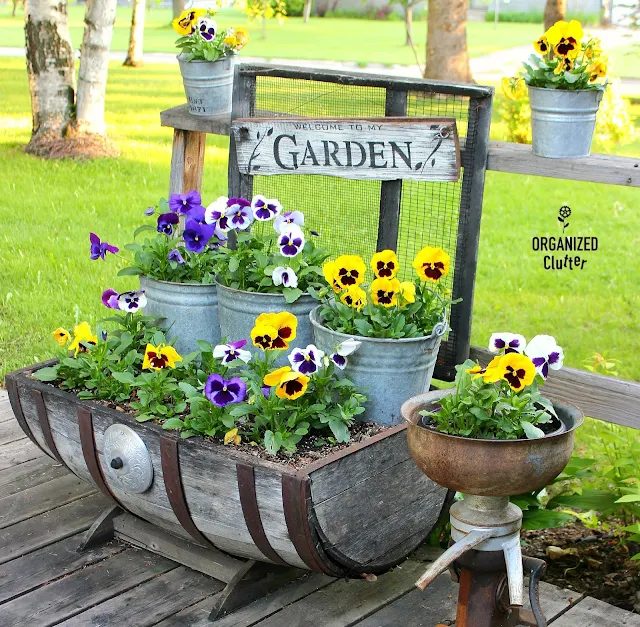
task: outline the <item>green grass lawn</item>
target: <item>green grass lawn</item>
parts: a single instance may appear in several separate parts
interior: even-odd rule
[[[110,135],[121,148],[121,158],[90,162],[44,161],[22,153],[30,134],[30,107],[27,80],[22,59],[0,59],[0,247],[0,374],[50,356],[53,346],[50,331],[60,325],[71,326],[78,318],[94,322],[105,313],[98,300],[104,287],[123,289],[135,285],[131,279],[114,277],[120,262],[112,257],[106,262],[89,260],[88,233],[91,229],[112,243],[125,244],[136,226],[141,223],[143,210],[167,192],[172,131],[159,126],[159,111],[185,101],[177,67],[153,65],[138,71],[111,65],[107,97],[107,119]],[[552,332],[566,349],[568,365],[579,367],[595,350],[621,361],[620,376],[640,381],[640,296],[638,292],[640,228],[640,190],[489,172],[487,176],[474,307],[473,343],[484,345],[492,331],[509,330],[529,335]],[[558,234],[557,211],[565,203],[574,210],[571,229],[575,235],[593,235],[599,238],[599,251],[590,255],[583,271],[544,271],[541,255],[531,250],[531,237]],[[226,191],[227,138],[208,136],[203,196],[206,202]],[[640,140],[619,150],[628,155],[640,154]],[[493,135],[499,139],[502,125],[494,124]],[[636,126],[640,117],[640,107],[635,106]]]

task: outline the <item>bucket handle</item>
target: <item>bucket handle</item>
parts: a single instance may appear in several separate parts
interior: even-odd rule
[[[445,304],[441,296],[437,293],[431,290],[432,294],[438,298],[443,306],[443,311],[442,318],[434,327],[431,335],[438,338],[443,336],[447,331],[449,327],[447,319],[447,312]]]

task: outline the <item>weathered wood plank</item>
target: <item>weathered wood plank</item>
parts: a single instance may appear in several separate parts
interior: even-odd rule
[[[130,549],[113,556],[103,563],[94,564],[42,587],[29,594],[17,598],[2,605],[2,627],[46,627],[57,624],[109,599],[177,567],[175,563],[148,552]],[[148,611],[156,600],[145,599]]]
[[[1,389],[0,394],[0,423],[6,422],[11,420],[14,418],[7,392]]]
[[[92,523],[109,504],[103,496],[93,495],[31,518],[0,531],[0,564],[5,563],[50,544],[76,534],[89,528]]]
[[[34,446],[32,442],[26,438],[0,446],[0,471],[40,457],[44,456],[44,453]]]
[[[93,488],[73,475],[68,474],[64,476],[36,486],[27,488],[13,495],[0,498],[0,529],[2,529],[47,511],[54,509],[95,493]]]
[[[187,132],[185,140],[184,155],[184,164],[183,193],[192,190],[201,191],[203,174],[205,146],[206,144],[206,134],[201,132]]]
[[[67,469],[62,466],[45,455],[35,459],[4,470],[0,474],[0,498],[15,494],[30,487],[36,486],[69,474]]]
[[[552,399],[574,404],[583,411],[585,415],[624,426],[640,429],[640,383],[628,381],[563,366],[561,370],[553,371],[544,386],[543,392]],[[493,357],[487,350],[472,346],[471,357],[485,364]]]
[[[117,624],[127,624],[137,627],[151,626],[183,609],[192,605],[222,588],[223,584],[213,579],[184,567],[178,567],[165,574],[161,575],[126,592],[108,600],[59,624],[62,627],[101,627]]]
[[[640,158],[619,157],[613,155],[595,154],[585,158],[556,160],[535,156],[531,150],[531,146],[506,142],[494,142],[489,142],[489,150],[487,160],[487,169],[519,174],[550,177],[568,180],[576,180],[636,187],[640,187]],[[560,162],[563,167],[558,167]]]
[[[186,131],[181,128],[177,127],[174,130],[173,139],[171,163],[170,167],[169,194],[183,193],[184,173],[184,151],[185,147]]]
[[[640,627],[640,615],[626,611],[590,597],[586,597],[575,606],[552,623],[553,627]]]
[[[160,114],[160,120],[161,126],[170,127],[177,129],[223,135],[229,135],[230,131],[230,113],[213,117],[208,117],[194,116],[188,112],[188,103],[162,111]]]
[[[125,545],[113,542],[107,543],[95,548],[81,552],[76,551],[83,537],[79,534],[44,547],[0,566],[0,603],[7,601],[91,564],[99,562],[126,549]]]
[[[7,444],[27,437],[20,427],[16,420],[9,420],[4,422],[0,422],[0,445]]]

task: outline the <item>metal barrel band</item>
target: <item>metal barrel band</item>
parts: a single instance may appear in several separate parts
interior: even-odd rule
[[[67,467],[60,454],[54,441],[43,395],[41,391],[37,389],[33,389],[32,392],[36,407],[36,411],[45,442],[54,458],[61,464],[66,467]]]
[[[247,528],[256,547],[271,561],[277,564],[285,566],[290,566],[273,548],[265,532],[257,500],[254,467],[250,465],[241,463],[236,463],[236,469],[238,488],[242,510]]]
[[[34,444],[44,453],[48,456],[54,459],[53,455],[39,443],[33,434],[24,415],[19,395],[19,391],[17,383],[12,377],[7,376],[5,380],[11,406],[17,421],[22,430],[32,442]]]

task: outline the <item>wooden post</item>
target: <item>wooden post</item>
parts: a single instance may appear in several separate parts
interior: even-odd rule
[[[171,164],[169,194],[184,193],[190,190],[201,191],[204,162],[204,156],[206,137],[206,133],[178,129],[174,129],[174,135]]]

